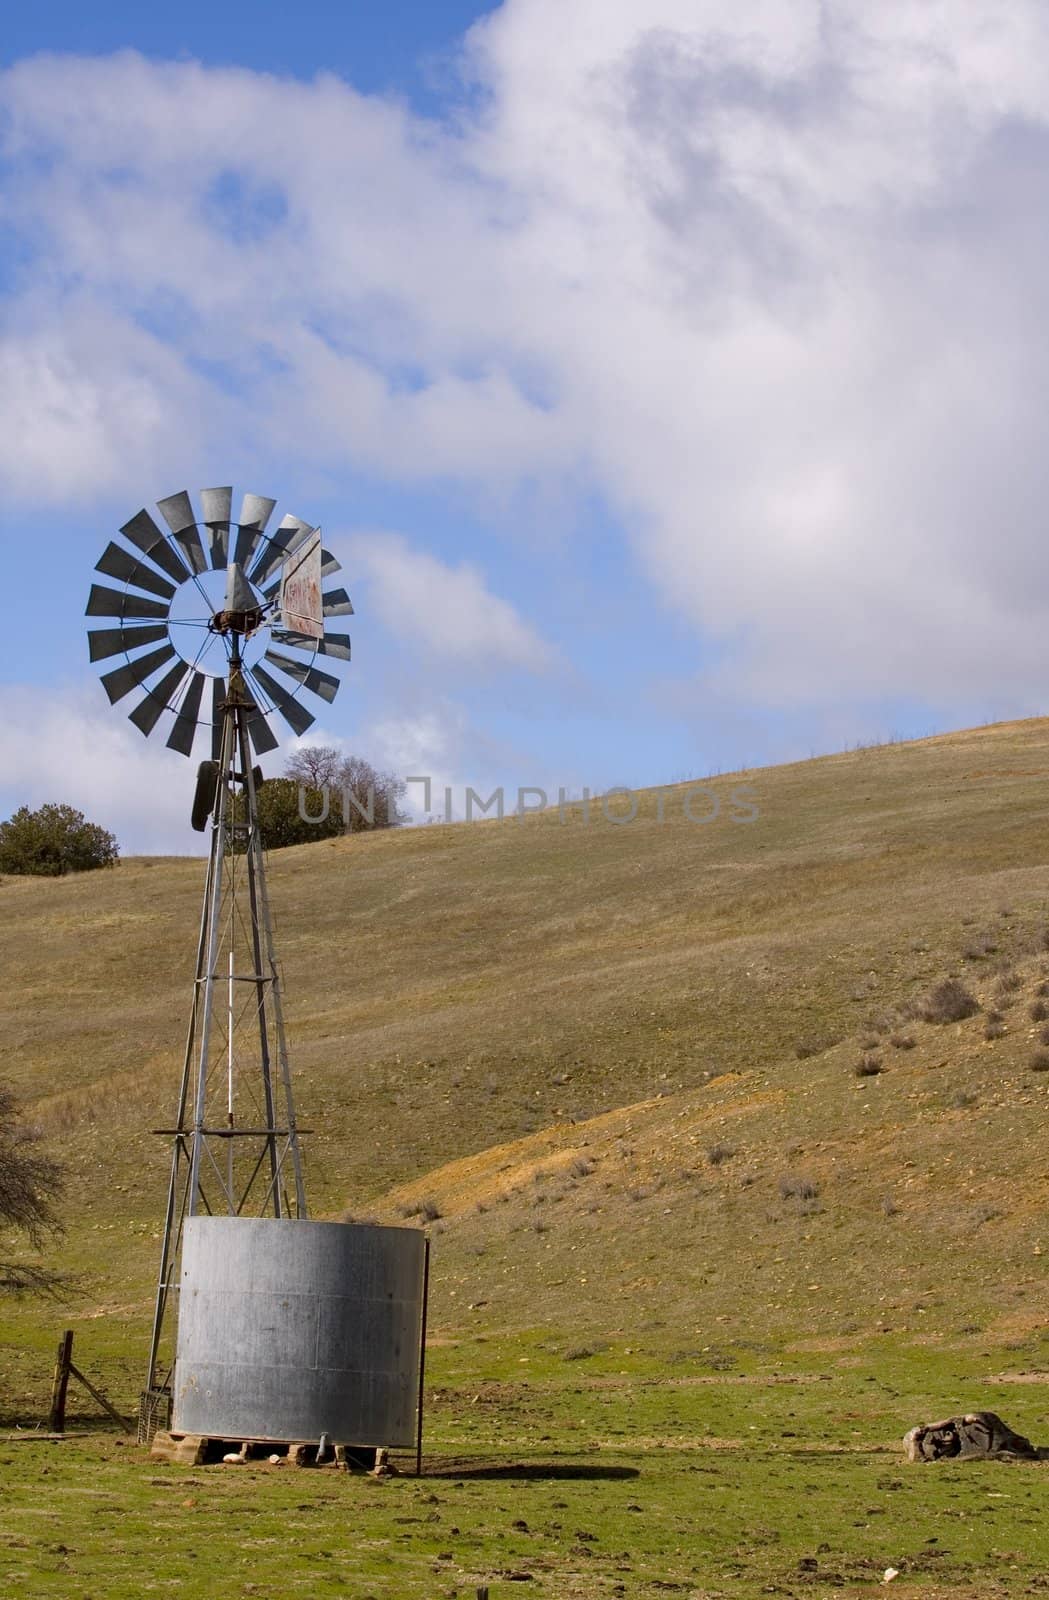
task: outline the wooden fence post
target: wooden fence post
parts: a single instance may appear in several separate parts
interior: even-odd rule
[[[68,1329],[63,1335],[58,1347],[57,1360],[53,1383],[49,1423],[49,1428],[52,1433],[64,1433],[66,1400],[72,1360],[73,1332]]]

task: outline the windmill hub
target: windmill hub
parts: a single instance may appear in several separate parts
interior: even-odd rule
[[[241,567],[235,560],[227,567],[225,596],[222,609],[214,614],[208,623],[209,631],[222,635],[236,634],[247,637],[258,631],[262,627],[267,613],[273,606],[261,603],[245,577]]]

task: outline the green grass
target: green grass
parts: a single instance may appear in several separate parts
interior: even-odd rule
[[[5,1594],[115,1600],[171,1591],[187,1596],[333,1592],[384,1600],[432,1600],[490,1585],[493,1600],[522,1592],[562,1599],[675,1593],[691,1597],[871,1593],[888,1567],[899,1569],[894,1591],[901,1595],[1008,1596],[1044,1592],[1049,1550],[1039,1465],[951,1463],[920,1467],[904,1464],[898,1438],[911,1422],[975,1393],[1036,1436],[1044,1409],[1039,1388],[994,1381],[982,1354],[894,1346],[857,1357],[783,1359],[754,1340],[741,1350],[725,1346],[670,1370],[662,1359],[617,1347],[567,1365],[540,1340],[471,1343],[435,1353],[425,1474],[385,1480],[283,1466],[179,1467],[149,1462],[144,1451],[104,1434],[72,1435],[66,1442],[0,1441],[4,1488],[0,1572]]]

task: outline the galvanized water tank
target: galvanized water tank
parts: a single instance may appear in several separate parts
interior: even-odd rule
[[[286,1442],[311,1441],[326,1432],[336,1444],[407,1447],[415,1443],[423,1318],[425,1238],[417,1229],[260,1218],[196,1216],[186,1219],[183,1241],[172,1426],[175,1431],[226,1439]]]

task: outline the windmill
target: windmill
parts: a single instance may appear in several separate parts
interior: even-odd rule
[[[165,1315],[179,1288],[184,1239],[189,1220],[198,1217],[306,1219],[307,1211],[257,805],[262,774],[254,759],[276,748],[275,718],[301,736],[315,721],[302,696],[332,702],[340,681],[316,661],[350,659],[349,637],[326,631],[326,619],[353,611],[345,590],[322,587],[340,565],[322,543],[320,530],[290,514],[269,534],[274,500],[245,494],[237,521],[231,520],[232,492],[228,487],[202,490],[200,520],[186,491],[157,502],[165,530],[143,509],[119,530],[124,543],[109,542],[95,570],[111,583],[91,586],[87,617],[110,621],[88,633],[91,661],[106,664],[101,681],[112,704],[136,697],[129,719],[146,737],[167,726],[166,747],[189,758],[201,733],[211,749],[198,771],[192,823],[211,837],[177,1115],[165,1133],[172,1141],[170,1179],[140,1430],[145,1438],[170,1408],[172,1364]]]

